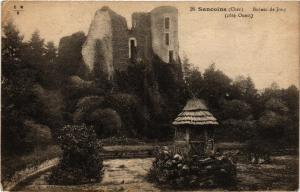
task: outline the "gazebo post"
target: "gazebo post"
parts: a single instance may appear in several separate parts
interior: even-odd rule
[[[189,131],[189,127],[186,127],[185,130],[186,136],[186,140],[188,144],[190,139]]]
[[[207,126],[205,126],[204,130],[204,134],[205,138],[204,136],[205,140],[205,145],[208,145],[207,144],[208,139]],[[206,147],[207,146],[205,146],[205,147]]]
[[[188,153],[189,153],[191,149],[190,142],[190,128],[188,125],[186,128],[186,136],[187,140],[186,138],[187,145],[188,151],[187,149]]]

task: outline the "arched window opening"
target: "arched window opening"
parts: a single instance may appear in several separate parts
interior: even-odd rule
[[[137,50],[137,43],[136,38],[132,37],[130,37],[129,40],[129,57],[130,59],[134,59],[136,58]]]

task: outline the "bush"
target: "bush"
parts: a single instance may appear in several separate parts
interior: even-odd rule
[[[42,148],[46,149],[48,145],[54,144],[53,143],[52,136],[50,128],[48,126],[41,124],[39,124],[31,120],[25,120],[24,122],[24,126],[29,130],[27,133],[27,135],[24,140],[28,143],[31,142],[35,149],[36,148]]]
[[[156,183],[176,188],[186,188],[205,187],[228,186],[234,184],[236,175],[236,167],[234,163],[228,158],[223,156],[217,157],[219,158],[211,157],[205,158],[197,156],[189,157],[184,157],[178,154],[174,154],[174,153],[165,148],[164,150],[159,150],[151,168],[148,175],[149,180]]]
[[[92,127],[88,127],[84,124],[82,125],[68,125],[64,126],[59,134],[58,139],[59,144],[63,151],[63,156],[60,162],[53,172],[49,179],[49,183],[54,184],[71,185],[87,183],[94,182],[98,182],[101,180],[103,173],[103,163],[100,154],[102,147],[97,141],[96,133]]]
[[[255,164],[260,163],[258,164],[265,163],[270,163],[271,159],[270,160],[271,153],[272,153],[274,149],[274,145],[273,145],[269,142],[262,139],[253,139],[246,142],[245,152],[246,152],[248,159],[250,162]]]
[[[271,111],[265,111],[261,116],[258,121],[258,124],[260,128],[258,131],[261,138],[273,144],[281,144],[281,143],[284,139],[285,127],[287,127],[290,123],[288,116],[279,114],[275,112]]]
[[[90,113],[91,113],[95,110],[103,105],[104,98],[99,96],[87,96],[79,99],[76,105],[76,109],[74,113],[73,114],[73,122],[76,123],[90,123]]]
[[[119,135],[122,124],[121,118],[120,117],[118,113],[114,110],[110,108],[106,108],[104,109],[98,109],[91,113],[90,118],[95,127],[95,130],[98,136],[102,137],[106,137],[114,135]]]
[[[257,128],[257,122],[254,120],[246,120],[232,119],[228,119],[221,122],[221,126],[217,129],[215,130],[215,134],[217,138],[218,141],[222,140],[229,141],[238,141],[243,142],[247,140],[251,139],[256,136]]]
[[[105,98],[104,105],[106,108],[110,108],[115,110],[117,112],[121,119],[122,123],[122,130],[121,134],[126,136],[135,137],[141,132],[141,130],[144,126],[144,118],[142,114],[142,109],[140,103],[140,101],[136,96],[128,94],[114,94],[106,97]]]

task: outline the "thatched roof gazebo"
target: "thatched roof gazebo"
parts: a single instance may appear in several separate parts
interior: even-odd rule
[[[174,121],[172,124],[176,126],[175,131],[175,152],[183,154],[193,154],[204,155],[208,153],[213,153],[214,149],[214,129],[218,124],[217,120],[209,111],[203,100],[197,99],[195,98],[188,101],[186,105],[181,112]]]

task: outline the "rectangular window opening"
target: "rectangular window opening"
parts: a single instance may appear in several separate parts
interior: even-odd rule
[[[170,18],[169,17],[165,17],[165,29],[169,29],[170,27]]]
[[[170,50],[169,53],[169,62],[172,62],[173,60],[173,50]]]
[[[165,41],[166,45],[169,45],[169,33],[165,33]]]

